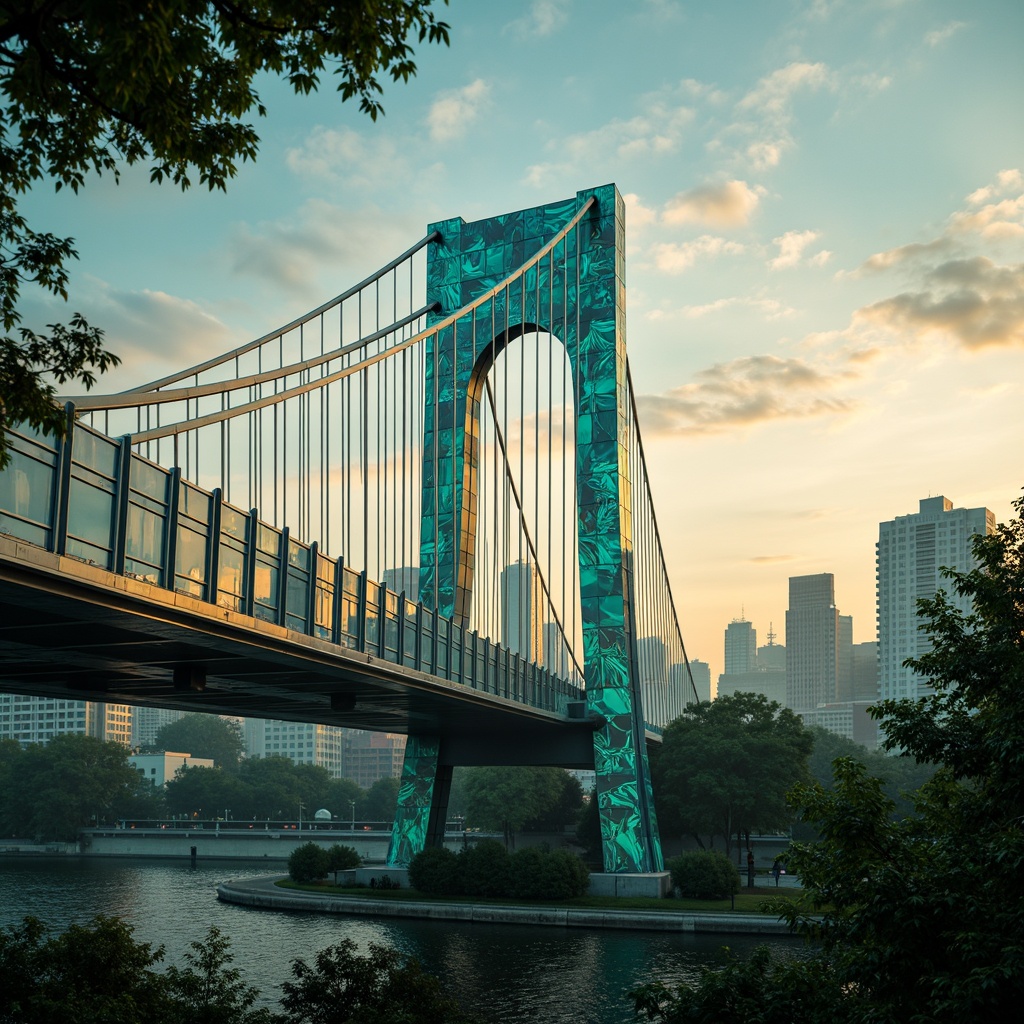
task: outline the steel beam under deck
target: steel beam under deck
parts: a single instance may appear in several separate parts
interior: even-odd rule
[[[23,694],[325,724],[382,732],[432,734],[441,738],[441,763],[455,765],[535,764],[593,768],[593,722],[534,708],[367,655],[245,615],[103,570],[0,536],[0,689]]]

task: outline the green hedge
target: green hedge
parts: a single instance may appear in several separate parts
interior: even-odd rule
[[[409,868],[409,883],[415,890],[432,895],[453,895],[484,898],[508,898],[538,900],[559,900],[584,895],[589,888],[589,870],[580,858],[565,850],[550,851],[539,847],[525,848],[510,856],[502,844],[494,840],[485,840],[457,855],[448,849],[434,848],[424,850],[413,858]]]
[[[670,872],[673,885],[681,896],[705,899],[722,899],[739,890],[740,878],[737,868],[723,852],[712,851],[690,851],[668,861],[667,866]]]

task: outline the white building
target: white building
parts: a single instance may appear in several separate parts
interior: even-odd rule
[[[341,727],[310,723],[300,723],[248,718],[243,721],[243,735],[248,756],[255,757],[284,756],[298,764],[308,764],[319,765],[327,769],[333,777],[341,777],[343,761],[343,740]]]
[[[953,508],[952,502],[943,495],[920,500],[918,513],[905,515],[879,524],[879,539],[876,548],[876,601],[879,650],[879,694],[882,699],[916,698],[930,691],[925,680],[902,664],[906,659],[919,656],[929,649],[930,641],[918,628],[917,599],[934,597],[938,590],[945,590],[951,602],[964,611],[970,611],[969,601],[954,594],[949,581],[942,577],[939,570],[944,566],[967,572],[976,565],[972,551],[972,537],[976,534],[991,534],[995,528],[995,514],[985,508]]]
[[[129,748],[132,740],[132,708],[127,705],[100,703],[13,694],[0,694],[0,739],[14,739],[24,746],[35,743],[46,744],[55,736],[65,734],[89,735],[103,741],[118,742]]]
[[[144,779],[150,781],[154,787],[163,787],[168,781],[173,779],[179,769],[191,767],[214,767],[214,760],[194,757],[187,753],[169,752],[160,752],[151,754],[132,754],[128,759]]]

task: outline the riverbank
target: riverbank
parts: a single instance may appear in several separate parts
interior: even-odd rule
[[[281,875],[255,878],[229,879],[217,886],[217,897],[223,902],[263,909],[374,917],[388,917],[469,923],[537,925],[560,928],[580,928],[708,934],[765,935],[782,936],[791,934],[788,925],[768,915],[733,912],[691,912],[591,909],[533,905],[529,906],[400,900],[322,894],[280,889],[276,884]]]

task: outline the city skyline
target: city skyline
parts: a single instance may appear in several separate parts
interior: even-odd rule
[[[38,327],[82,310],[125,361],[100,387],[120,390],[255,337],[339,293],[422,236],[427,222],[459,214],[468,220],[573,195],[579,189],[615,180],[627,200],[627,343],[655,501],[687,653],[722,670],[721,629],[742,610],[761,632],[783,621],[788,576],[832,572],[839,606],[854,619],[854,642],[875,639],[874,548],[878,523],[914,512],[921,496],[946,494],[960,507],[988,507],[1004,522],[1022,483],[1018,453],[1024,418],[1024,129],[1014,105],[1024,83],[1018,52],[1024,9],[1008,1],[966,11],[956,3],[826,2],[704,6],[656,0],[629,6],[546,0],[526,5],[454,5],[441,13],[452,25],[452,48],[417,48],[418,77],[384,89],[385,117],[375,124],[338,101],[328,80],[319,95],[297,98],[273,80],[260,85],[271,115],[256,124],[263,140],[257,163],[244,165],[225,196],[150,187],[145,166],[125,171],[122,186],[91,178],[78,196],[36,188],[23,207],[37,229],[73,235],[82,261],[72,268],[68,307],[25,293],[25,326]]]

